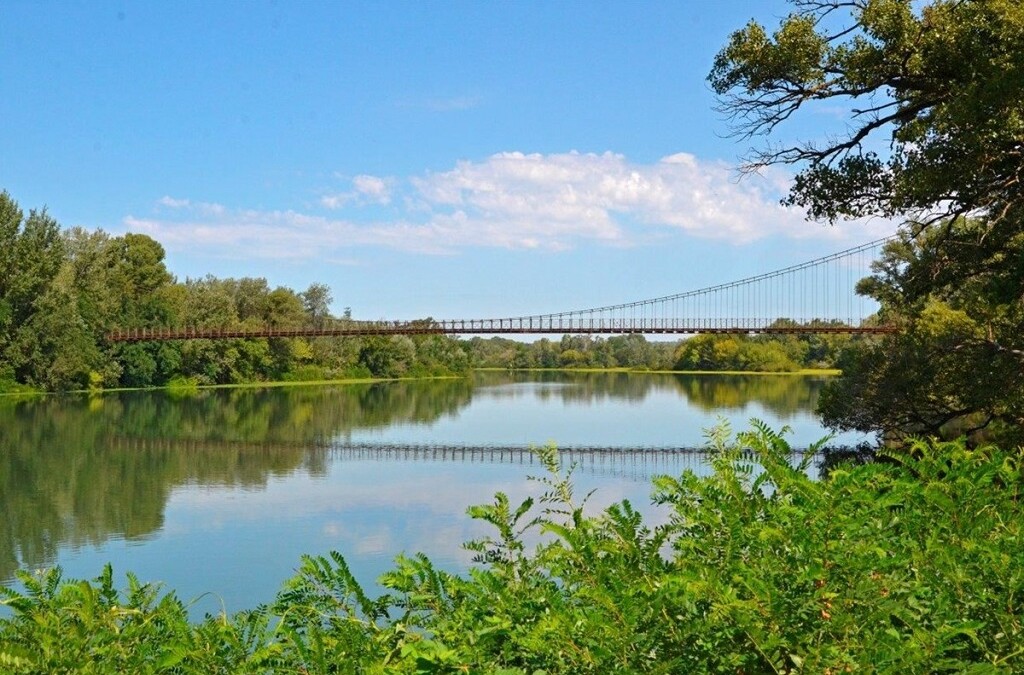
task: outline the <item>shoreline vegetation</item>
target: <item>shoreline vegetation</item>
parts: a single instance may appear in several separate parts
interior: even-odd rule
[[[508,372],[621,374],[642,375],[731,376],[812,376],[835,377],[842,374],[842,370],[830,368],[807,368],[791,371],[696,370],[653,370],[641,368],[616,367],[602,368],[515,368],[482,367],[470,369],[467,373],[441,375],[426,375],[402,377],[358,377],[316,380],[286,380],[241,382],[224,384],[203,384],[196,381],[175,380],[163,385],[143,387],[119,387],[99,389],[79,389],[60,392],[40,390],[18,384],[13,390],[0,390],[0,397],[12,398],[46,396],[65,393],[70,394],[99,394],[148,391],[155,392],[186,392],[196,390],[279,388],[288,387],[352,385],[408,381],[465,378],[472,372]]]
[[[733,436],[724,425],[710,434],[711,474],[655,477],[652,500],[667,509],[667,521],[653,528],[624,500],[593,516],[586,511],[553,445],[535,450],[545,469],[542,498],[514,504],[501,492],[488,504],[469,506],[466,515],[487,525],[489,534],[464,546],[475,554],[475,567],[466,575],[447,574],[422,555],[402,556],[377,580],[384,593],[376,598],[356,580],[341,553],[303,557],[296,573],[267,605],[192,621],[186,604],[172,592],[128,574],[122,588],[109,564],[92,580],[63,579],[60,568],[20,573],[18,587],[0,588],[0,601],[10,612],[0,618],[0,665],[12,675],[46,672],[251,673],[501,673],[505,675],[700,672],[1019,672],[1024,666],[1024,626],[1019,599],[1024,595],[1024,560],[1018,545],[1024,534],[1024,449],[968,448],[963,442],[911,441],[907,452],[891,451],[863,464],[834,464],[820,480],[806,475],[808,459],[794,468],[785,438],[755,420],[752,430]]]
[[[215,385],[255,381],[457,376],[478,367],[793,372],[810,367],[843,370],[822,391],[817,408],[827,428],[879,432],[888,444],[853,462],[832,464],[819,480],[791,464],[787,441],[761,423],[734,438],[725,427],[712,434],[711,474],[657,477],[653,497],[669,514],[652,526],[625,500],[590,516],[552,446],[541,450],[543,495],[514,505],[503,492],[466,513],[490,527],[490,535],[466,544],[478,566],[462,577],[437,569],[426,556],[401,557],[378,581],[385,594],[371,598],[339,553],[307,557],[270,604],[192,624],[180,599],[130,575],[120,590],[108,565],[94,581],[64,580],[59,569],[20,575],[21,588],[0,587],[0,601],[12,614],[0,618],[0,670],[12,673],[494,673],[501,675],[652,673],[1024,672],[1024,302],[1024,199],[1020,178],[1024,115],[1024,3],[943,1],[792,2],[774,27],[751,21],[731,34],[706,77],[734,136],[755,141],[744,168],[795,170],[784,204],[823,224],[879,218],[902,224],[857,290],[879,304],[879,317],[900,330],[882,337],[699,335],[672,345],[629,335],[598,339],[570,335],[529,345],[499,338],[462,341],[434,335],[315,340],[281,339],[109,344],[102,338],[114,328],[343,325],[353,313],[331,316],[331,289],[316,282],[303,291],[270,287],[265,278],[177,280],[165,266],[163,245],[148,236],[62,228],[45,210],[23,213],[7,192],[0,192],[0,387],[68,390]],[[839,126],[815,139],[778,135],[823,106],[849,111]]]

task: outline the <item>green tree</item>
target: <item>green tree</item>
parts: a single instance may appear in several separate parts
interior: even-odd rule
[[[264,322],[270,289],[266,280],[262,278],[242,278],[233,283],[233,294],[236,314],[239,321],[245,323],[247,322],[254,327],[260,326]]]
[[[367,368],[372,375],[379,377],[400,377],[407,374],[414,361],[416,352],[415,345],[407,336],[372,336],[365,339],[358,358],[359,364]]]
[[[639,367],[652,365],[652,351],[651,346],[643,336],[638,334],[628,334],[630,335],[614,336],[607,341],[617,365],[628,367]]]
[[[806,208],[811,218],[829,221],[874,216],[904,219],[908,232],[888,249],[872,280],[860,288],[881,301],[883,317],[901,326],[903,333],[843,356],[845,375],[825,399],[826,418],[835,426],[890,431],[951,431],[996,425],[1020,426],[1020,417],[1009,412],[1020,403],[1019,385],[1002,386],[1017,381],[1024,364],[1024,201],[1020,177],[1024,142],[1024,4],[1007,0],[933,0],[924,4],[905,0],[792,0],[794,10],[772,34],[754,21],[735,33],[717,57],[709,79],[738,135],[769,139],[748,157],[747,169],[789,163],[800,169],[786,203]],[[794,143],[779,139],[783,126],[803,113],[839,104],[849,111],[843,128],[823,137]],[[909,377],[918,366],[935,378]],[[988,381],[988,394],[977,391]]]
[[[289,288],[279,287],[268,293],[265,320],[266,324],[277,327],[301,327],[305,320],[305,309],[301,296]]]
[[[300,295],[305,312],[314,327],[323,327],[330,318],[330,305],[333,300],[330,288],[326,285],[321,283],[313,283],[303,292]]]
[[[165,252],[161,244],[147,235],[129,233],[110,240],[105,248],[105,263],[108,269],[107,292],[121,304],[115,316],[120,326],[133,328],[166,325],[173,320],[163,302],[159,291],[174,280],[164,264]]]
[[[72,285],[70,279],[57,280],[66,262],[65,246],[58,223],[44,211],[31,210],[27,218],[7,192],[0,193],[0,369],[16,382],[47,388],[65,388],[83,380],[88,368],[84,361],[88,356],[75,353],[83,347],[81,322],[75,304],[69,295]]]
[[[556,368],[559,364],[559,355],[557,350],[553,343],[548,338],[542,338],[534,344],[537,354],[537,362],[539,367],[544,368]]]
[[[906,235],[886,247],[876,275],[861,282],[861,289],[881,301],[886,312],[904,328],[899,334],[857,345],[840,358],[844,376],[827,387],[818,406],[827,423],[839,429],[880,430],[890,436],[905,433],[952,436],[984,430],[1010,443],[1024,441],[1024,380],[1021,376],[1024,339],[1018,329],[1024,320],[1024,308],[1019,301],[1004,301],[1000,294],[1004,285],[1021,288],[1022,267],[1015,279],[983,272],[954,285],[947,285],[920,295],[909,290],[936,250],[931,238],[942,236],[940,230],[932,229],[917,238]],[[1008,254],[1024,263],[1024,241],[1007,250]],[[955,228],[982,226],[966,220]]]
[[[69,265],[64,264],[50,286],[38,299],[35,304],[36,311],[20,331],[22,347],[30,340],[34,345],[24,365],[32,374],[33,383],[49,390],[84,389],[89,385],[89,376],[102,360],[100,352],[93,337],[79,313]]]
[[[843,132],[825,139],[756,148],[749,159],[751,167],[783,163],[803,166],[788,201],[807,207],[812,217],[826,219],[875,215],[899,216],[943,207],[948,215],[973,213],[984,208],[992,217],[988,227],[1019,220],[1021,185],[1014,177],[1019,176],[1024,130],[1024,5],[1008,0],[933,0],[925,4],[904,0],[790,0],[795,9],[771,36],[755,21],[733,34],[717,57],[709,78],[737,132],[746,136],[770,135],[802,109],[820,104],[848,106],[850,115]],[[868,145],[873,134],[885,134],[892,150],[881,156]]]

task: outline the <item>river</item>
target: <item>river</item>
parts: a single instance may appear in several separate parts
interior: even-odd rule
[[[201,391],[176,395],[163,391],[48,397],[32,400],[0,399],[0,582],[10,583],[15,570],[61,565],[67,576],[92,578],[108,560],[121,580],[129,569],[144,581],[162,581],[192,605],[193,613],[241,610],[269,600],[306,553],[343,552],[358,579],[370,586],[398,552],[425,552],[442,568],[462,572],[472,563],[460,543],[488,532],[465,515],[467,505],[486,502],[500,489],[516,499],[543,491],[529,476],[543,473],[527,447],[553,442],[579,464],[574,477],[582,493],[595,488],[591,509],[628,498],[655,523],[662,514],[649,504],[651,475],[705,469],[702,456],[677,449],[701,447],[706,429],[726,419],[739,431],[755,416],[776,428],[791,426],[790,445],[804,447],[826,434],[811,412],[826,378],[806,376],[672,375],[612,373],[477,373],[468,378],[349,385]],[[844,434],[836,443],[857,443],[862,437]]]

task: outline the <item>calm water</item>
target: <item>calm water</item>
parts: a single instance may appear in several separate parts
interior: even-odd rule
[[[595,508],[627,497],[636,505],[648,504],[650,475],[702,468],[698,456],[651,452],[652,448],[701,446],[704,430],[723,416],[741,430],[752,416],[793,428],[791,444],[802,447],[825,435],[811,413],[825,379],[800,377],[478,373],[469,379],[329,387],[206,391],[178,398],[161,391],[0,402],[0,582],[9,582],[15,569],[62,565],[69,576],[94,577],[108,560],[119,574],[131,569],[143,580],[161,580],[186,600],[200,597],[192,611],[239,610],[271,599],[283,580],[292,575],[302,553],[343,552],[360,580],[370,584],[397,553],[423,551],[447,569],[464,570],[471,562],[459,544],[487,531],[465,517],[466,505],[488,501],[500,489],[516,499],[542,491],[526,478],[540,471],[523,448],[552,441],[566,449],[602,447],[600,454],[582,454],[576,482],[596,489]],[[854,443],[862,439],[847,435],[836,442]],[[648,505],[650,519],[662,516]]]

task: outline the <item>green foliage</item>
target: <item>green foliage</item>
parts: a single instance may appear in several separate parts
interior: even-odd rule
[[[59,572],[20,576],[24,591],[3,590],[3,602],[14,614],[0,620],[0,663],[10,673],[59,672],[547,673],[812,672],[1019,672],[1024,666],[1024,557],[1019,553],[1024,524],[1024,450],[969,449],[961,442],[913,441],[904,452],[884,453],[887,461],[834,468],[820,481],[807,476],[811,455],[796,464],[783,436],[758,424],[732,441],[725,427],[710,434],[716,453],[707,476],[692,472],[655,479],[655,499],[667,512],[653,528],[625,501],[594,515],[577,496],[553,446],[536,451],[547,471],[542,498],[514,504],[500,492],[491,504],[470,507],[469,515],[492,526],[492,535],[467,544],[479,563],[465,578],[444,573],[423,556],[403,557],[379,581],[387,591],[374,599],[360,586],[340,554],[307,558],[270,606],[189,626],[181,602],[129,577],[125,593],[113,589],[109,567],[95,582],[62,581]]]
[[[752,164],[795,163],[804,165],[788,201],[808,207],[811,217],[830,220],[871,215],[896,216],[942,207],[957,215],[984,209],[994,215],[1011,206],[1002,216],[1019,222],[1020,186],[1014,178],[1020,167],[1020,140],[1024,134],[1024,6],[1009,0],[957,1],[874,0],[846,3],[791,0],[795,11],[781,21],[773,35],[755,21],[735,32],[717,56],[708,79],[721,98],[722,108],[742,136],[769,135],[804,110],[825,104],[850,110],[844,128],[819,141],[787,142],[755,151]],[[880,157],[867,148],[866,138],[877,135],[891,144],[891,151]]]
[[[1001,253],[1018,264],[1012,275],[991,272],[975,260],[952,262],[941,248],[947,240],[980,236],[984,222],[964,220],[927,227],[917,236],[905,234],[885,247],[874,276],[860,282],[860,290],[877,298],[888,321],[901,325],[901,333],[858,345],[840,358],[844,376],[827,388],[818,408],[829,425],[842,429],[879,430],[893,438],[908,433],[949,436],[976,433],[1009,444],[1024,442],[1024,380],[1020,376],[1024,363],[1024,306],[1019,296],[1024,286],[1024,236]]]
[[[171,594],[160,597],[156,586],[140,583],[132,574],[127,576],[128,588],[122,593],[115,589],[109,564],[95,581],[63,581],[59,567],[36,575],[20,573],[18,579],[25,589],[21,592],[4,588],[2,602],[14,611],[14,616],[0,624],[0,663],[8,673],[51,673],[170,672],[173,665],[185,662],[200,663],[204,657],[193,641],[184,606]]]
[[[24,214],[6,192],[0,192],[0,390],[12,391],[22,387],[51,390],[165,386],[184,377],[198,384],[222,384],[287,379],[327,379],[350,376],[432,376],[466,372],[469,360],[457,340],[438,335],[394,340],[384,345],[372,338],[323,339],[310,342],[300,339],[197,340],[180,343],[107,344],[103,336],[114,328],[180,327],[240,328],[326,326],[352,319],[349,311],[341,320],[329,315],[330,288],[314,282],[302,294],[281,286],[272,290],[265,279],[221,279],[211,276],[177,282],[164,265],[164,248],[149,236],[134,234],[113,237],[101,231],[89,232],[77,227],[65,231],[44,211]]]
[[[742,336],[699,335],[680,343],[675,354],[676,359],[675,366],[676,370],[742,370],[776,372],[795,371],[802,366],[787,354],[784,346],[779,341],[752,340]]]
[[[829,221],[874,216],[904,219],[906,232],[888,246],[874,277],[862,283],[861,291],[878,299],[887,322],[900,326],[902,333],[874,343],[859,344],[843,358],[844,375],[823,400],[822,413],[834,427],[879,431],[896,436],[908,433],[955,435],[982,430],[990,437],[1014,444],[1024,438],[1024,388],[1024,198],[1020,178],[1024,109],[1024,4],[1010,0],[872,0],[846,3],[791,0],[795,12],[782,20],[774,34],[754,22],[735,32],[717,57],[709,79],[737,133],[745,137],[764,136],[770,140],[750,158],[752,167],[792,163],[800,169],[786,202],[805,207],[810,218]],[[770,141],[802,112],[822,111],[823,106],[848,112],[843,127],[818,139]]]
[[[856,338],[841,334],[767,335],[751,337],[743,335],[698,335],[678,343],[673,357],[675,370],[722,370],[764,372],[780,372],[795,371],[804,368],[835,368],[841,351],[845,346],[859,342]],[[786,319],[779,319],[774,323],[775,327],[792,326],[796,323]],[[814,320],[810,325],[827,325],[832,328],[837,325]]]
[[[0,365],[13,375],[14,382],[42,388],[52,387],[55,379],[65,374],[77,380],[86,373],[75,360],[75,349],[78,336],[73,319],[65,311],[66,298],[58,278],[65,254],[58,224],[44,211],[32,211],[26,217],[7,192],[3,190],[0,194]]]
[[[842,334],[810,335],[781,335],[749,337],[744,335],[701,335],[675,342],[647,341],[643,335],[632,334],[604,339],[599,337],[566,335],[557,343],[544,338],[530,344],[498,337],[487,340],[474,338],[464,343],[468,360],[474,367],[518,369],[549,368],[625,368],[633,370],[729,370],[759,372],[785,372],[808,368],[834,368],[841,348],[855,339]],[[778,319],[775,326],[794,325],[789,319]],[[824,323],[816,320],[811,325]]]

